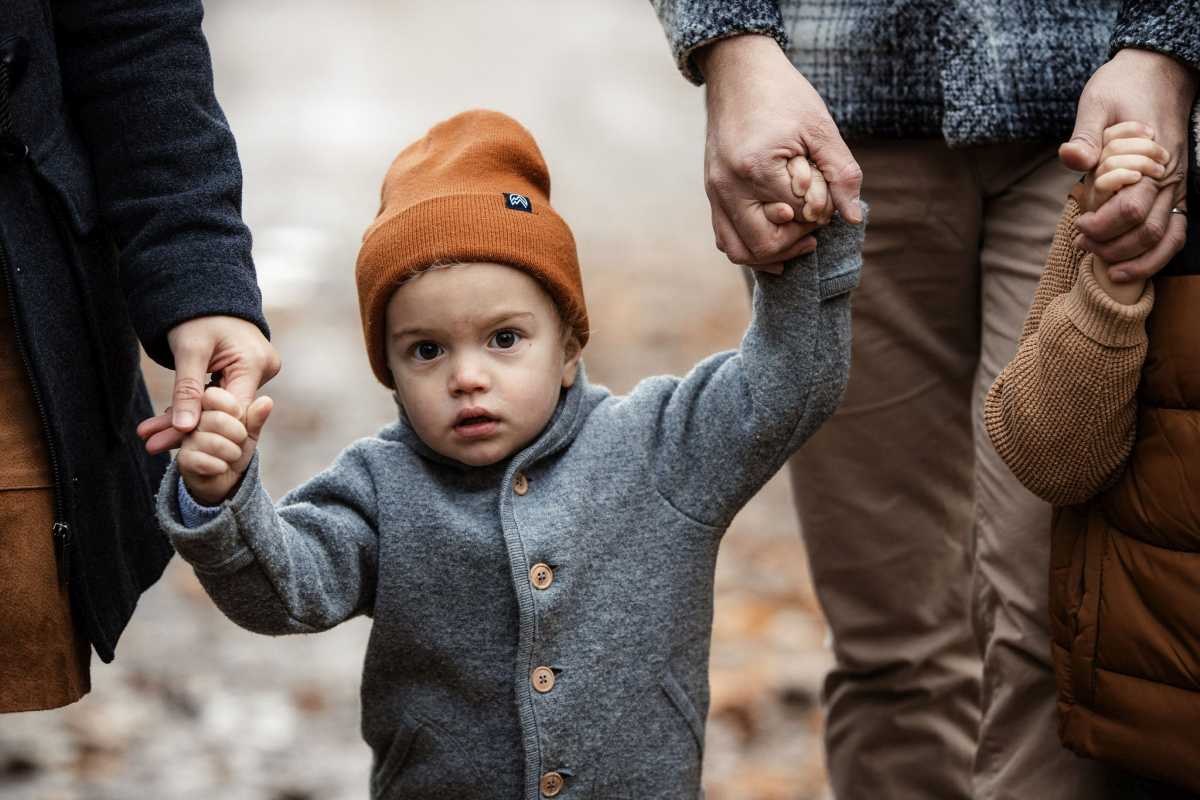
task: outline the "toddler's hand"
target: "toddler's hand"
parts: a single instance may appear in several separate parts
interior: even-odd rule
[[[1158,180],[1166,175],[1166,165],[1170,156],[1167,150],[1155,142],[1153,132],[1148,126],[1138,122],[1122,122],[1106,128],[1103,134],[1103,149],[1095,170],[1086,177],[1084,211],[1094,211],[1114,196],[1121,188],[1138,183],[1143,176]]]
[[[803,219],[808,222],[815,222],[820,225],[828,224],[834,210],[834,202],[823,174],[804,156],[795,156],[788,161],[787,168],[792,181],[792,192],[799,198],[804,198],[805,204],[802,210]]]
[[[1136,184],[1145,176],[1157,180],[1166,176],[1166,164],[1169,159],[1169,152],[1154,141],[1153,131],[1146,125],[1136,122],[1122,122],[1106,128],[1103,134],[1103,149],[1097,166],[1084,180],[1083,211],[1093,211],[1112,199],[1122,188]],[[1092,255],[1092,271],[1100,288],[1117,302],[1127,305],[1135,304],[1141,296],[1145,285],[1145,279],[1117,284],[1108,276],[1108,265],[1098,256]]]
[[[273,407],[271,399],[265,396],[257,398],[247,409],[244,420],[238,418],[239,404],[232,394],[218,387],[209,387],[203,394],[200,422],[184,439],[177,457],[177,465],[188,492],[200,503],[211,506],[219,505],[238,484],[254,452],[263,427]]]

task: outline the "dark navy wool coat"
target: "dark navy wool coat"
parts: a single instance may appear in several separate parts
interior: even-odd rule
[[[250,237],[240,215],[241,176],[234,141],[213,95],[209,54],[200,27],[202,11],[200,0],[94,0],[88,3],[6,0],[0,4],[0,217],[0,278],[8,282],[19,342],[37,398],[54,473],[57,525],[75,618],[103,660],[108,661],[141,593],[159,577],[172,551],[153,519],[153,495],[167,460],[146,455],[135,433],[136,422],[153,413],[139,368],[138,339],[157,362],[172,366],[166,335],[177,323],[215,313],[245,318],[267,331],[250,255]]]

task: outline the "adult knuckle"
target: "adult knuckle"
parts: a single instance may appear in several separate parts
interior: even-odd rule
[[[175,383],[173,394],[176,403],[186,401],[199,400],[203,395],[204,391],[204,387],[200,380],[196,378],[188,376],[184,376],[177,379]]]
[[[754,150],[743,150],[734,154],[732,161],[733,169],[736,174],[743,177],[752,177],[758,174],[762,169],[764,161],[762,154]]]
[[[1157,243],[1162,239],[1166,232],[1166,228],[1161,221],[1154,219],[1147,219],[1143,224],[1141,228],[1140,235],[1142,243],[1146,245],[1152,245]]]
[[[754,260],[759,262],[767,260],[775,255],[776,248],[768,242],[756,241],[748,244],[750,255]]]
[[[1142,220],[1146,213],[1142,203],[1135,197],[1128,193],[1122,193],[1117,195],[1117,215],[1124,223],[1134,223]]]

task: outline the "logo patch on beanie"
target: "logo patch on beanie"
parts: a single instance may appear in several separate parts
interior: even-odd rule
[[[530,198],[524,195],[513,193],[504,193],[507,208],[511,210],[523,211],[528,213],[532,213],[532,204]]]

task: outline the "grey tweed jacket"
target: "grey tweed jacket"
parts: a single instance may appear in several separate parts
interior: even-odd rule
[[[362,681],[362,732],[373,753],[372,798],[526,798],[618,798],[697,798],[707,709],[713,574],[719,541],[736,513],[835,409],[847,381],[850,349],[850,291],[858,282],[862,228],[836,222],[818,233],[819,247],[780,276],[758,275],[752,321],[739,350],[713,355],[685,376],[643,380],[628,396],[616,397],[580,376],[537,441],[507,461],[488,468],[468,468],[435,454],[401,421],[347,447],[333,466],[273,505],[259,481],[256,455],[240,488],[212,520],[190,530],[180,521],[177,468],[172,464],[158,496],[160,522],[219,607],[240,626],[270,635],[321,631],[362,613],[374,617]]]
[[[652,0],[682,74],[697,84],[703,80],[692,59],[693,52],[714,40],[743,33],[761,33],[773,36],[826,102],[845,139],[884,137],[941,137],[952,146],[1030,139],[1063,140],[1073,129],[1077,101],[1085,82],[1111,52],[1129,47],[1163,52],[1200,69],[1200,0],[859,0]]]

